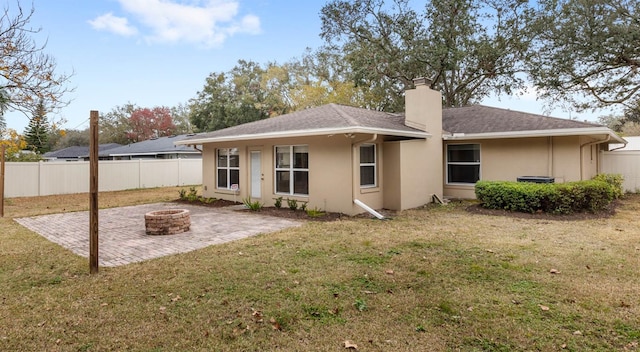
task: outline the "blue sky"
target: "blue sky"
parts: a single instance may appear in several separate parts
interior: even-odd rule
[[[56,121],[63,117],[67,122],[60,127],[68,129],[83,129],[87,127],[90,109],[106,113],[118,106],[131,102],[141,107],[172,106],[189,101],[204,85],[206,77],[212,72],[226,72],[241,59],[262,63],[273,62],[283,63],[295,57],[300,57],[307,47],[315,48],[321,45],[319,12],[326,0],[54,0],[33,0],[35,12],[30,25],[43,30],[34,37],[38,43],[47,42],[45,52],[56,59],[59,72],[73,73],[69,87],[75,87],[75,92],[69,94],[70,105],[49,118]],[[531,93],[518,98],[506,97],[487,99],[484,104],[543,114],[543,107]],[[10,112],[5,115],[8,127],[22,133],[28,123],[28,116]],[[570,117],[570,113],[556,110],[551,113],[559,117]],[[599,114],[580,115],[582,119],[595,119]],[[9,8],[16,8],[15,0],[8,0]],[[27,10],[31,1],[21,0]]]

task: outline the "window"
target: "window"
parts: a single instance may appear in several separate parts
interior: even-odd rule
[[[237,148],[222,148],[217,150],[217,189],[231,189],[231,186],[235,184],[239,184],[239,153]]]
[[[480,144],[454,144],[452,145],[447,145],[447,183],[475,184],[480,178]]]
[[[276,146],[275,175],[276,193],[295,195],[308,195],[309,172],[308,161],[308,146],[303,145],[301,146]]]
[[[361,146],[360,147],[360,187],[376,187],[376,144],[366,144]]]

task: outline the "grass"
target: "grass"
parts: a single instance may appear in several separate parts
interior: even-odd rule
[[[533,220],[470,214],[461,206],[429,207],[403,212],[389,222],[358,218],[326,223],[310,222],[301,227],[182,254],[115,268],[101,268],[100,275],[89,276],[89,262],[19,226],[10,218],[48,213],[88,209],[87,194],[62,196],[12,199],[0,224],[0,339],[3,350],[38,351],[103,351],[108,350],[173,351],[342,350],[347,339],[364,351],[434,351],[615,350],[634,349],[640,339],[640,280],[637,274],[640,249],[640,196],[628,196],[613,218],[575,221]],[[179,188],[101,193],[100,206],[120,206],[175,199]]]

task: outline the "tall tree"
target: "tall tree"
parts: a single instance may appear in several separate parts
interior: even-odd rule
[[[4,11],[0,17],[0,87],[8,109],[20,111],[29,116],[34,113],[41,101],[51,110],[66,106],[69,102],[64,100],[64,95],[73,89],[66,88],[70,75],[56,73],[57,65],[52,57],[44,53],[45,45],[39,45],[30,37],[41,30],[28,26],[34,12],[33,8],[25,13],[18,0],[16,9],[11,10],[8,4],[4,6]]]
[[[580,110],[622,105],[630,109],[637,108],[640,97],[640,30],[640,2],[633,0],[542,0],[535,24],[536,38],[531,47],[532,55],[529,62],[531,77],[541,97],[556,101],[567,101]]]
[[[376,93],[379,101],[388,101],[380,110],[394,111],[403,110],[403,92],[412,86],[412,79],[418,77],[432,78],[431,87],[442,92],[444,106],[461,106],[478,101],[492,93],[508,93],[523,86],[525,82],[516,74],[524,70],[523,63],[530,38],[527,29],[531,12],[527,1],[491,0],[445,0],[428,2],[421,13],[415,10],[407,0],[397,0],[387,3],[382,0],[332,0],[321,9],[322,36],[329,46],[344,53],[345,60],[351,65],[353,83]]]
[[[139,108],[134,104],[129,102],[129,103],[119,106],[114,107],[110,112],[100,115],[99,134],[99,143],[112,143],[127,144],[130,142],[128,134],[131,130],[130,122],[129,119],[132,113]]]
[[[4,115],[8,107],[8,97],[5,90],[0,89],[0,140],[2,140],[6,131],[6,121]]]
[[[49,151],[48,138],[50,127],[46,116],[47,112],[44,101],[40,101],[25,131],[25,139],[27,142],[27,148],[39,154],[43,154]]]
[[[170,109],[171,116],[176,129],[174,133],[178,135],[183,134],[194,133],[193,128],[189,119],[190,112],[189,105],[180,103]]]
[[[327,47],[323,47],[314,51],[307,49],[301,59],[294,59],[287,66],[290,76],[289,91],[287,95],[292,110],[299,110],[331,103],[363,107],[380,111],[386,100],[378,101],[374,92],[361,86],[357,86],[349,79],[351,75],[350,66],[346,64],[341,53],[334,51]]]
[[[89,146],[90,142],[90,131],[88,128],[84,130],[55,130],[51,133],[49,138],[49,142],[51,146],[51,150],[57,150],[62,149],[73,146]]]
[[[197,93],[197,97],[190,100],[189,104],[191,121],[194,129],[201,131],[211,131],[266,118],[270,116],[270,108],[265,101],[265,93],[261,87],[262,75],[265,71],[255,62],[240,60],[234,68],[226,73],[211,73],[207,78],[203,90]]]
[[[138,142],[158,137],[169,136],[175,133],[176,127],[173,122],[170,109],[167,107],[155,107],[151,109],[147,108],[142,108],[134,110],[129,118],[130,131],[128,133],[128,139],[132,142]]]
[[[13,129],[10,128],[5,131],[5,135],[0,141],[0,145],[4,145],[6,149],[5,152],[6,161],[13,162],[23,162],[38,161],[43,159],[40,155],[33,153],[22,153],[27,147],[27,143],[24,137],[17,132]]]

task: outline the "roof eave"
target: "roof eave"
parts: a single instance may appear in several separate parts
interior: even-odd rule
[[[147,155],[155,155],[176,154],[200,154],[200,152],[198,151],[185,151],[181,150],[177,151],[175,150],[171,150],[173,151],[166,151],[144,152],[139,152],[117,153],[107,153],[99,155],[101,156],[126,156]]]
[[[605,127],[595,127],[591,128],[579,128],[563,129],[541,130],[516,131],[506,132],[474,133],[463,133],[443,134],[443,140],[469,140],[492,139],[519,138],[541,137],[556,136],[574,136],[579,135],[583,136],[588,135],[607,135],[611,137],[611,142],[626,143],[624,139],[620,137],[611,130]]]
[[[433,136],[430,133],[421,131],[409,131],[386,129],[363,127],[347,127],[345,128],[330,128],[324,129],[304,130],[250,134],[203,138],[191,139],[183,140],[174,142],[175,145],[192,145],[221,142],[254,140],[259,139],[291,138],[296,137],[316,136],[355,133],[387,135],[423,139],[431,138]]]

